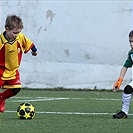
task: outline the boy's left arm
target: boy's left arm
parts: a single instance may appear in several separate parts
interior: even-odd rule
[[[31,48],[32,52],[31,52],[33,56],[36,56],[37,54],[37,48],[35,46],[35,45]]]

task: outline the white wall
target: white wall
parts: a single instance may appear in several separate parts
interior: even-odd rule
[[[121,67],[126,59],[128,50],[130,49],[128,41],[128,34],[132,29],[132,25],[133,11],[132,2],[128,2],[102,1],[104,2],[93,1],[89,2],[85,1],[46,1],[36,0],[27,2],[22,0],[14,1],[5,0],[1,2],[0,7],[1,5],[0,11],[1,15],[0,17],[1,21],[1,25],[0,29],[1,33],[4,29],[4,24],[7,14],[16,14],[21,16],[23,20],[24,24],[24,28],[22,32],[29,38],[34,42],[38,49],[38,57],[32,57],[30,53],[24,56],[20,69],[23,87],[40,88],[53,88],[57,87],[72,88],[91,88],[95,88],[99,89],[103,88],[110,89],[114,83],[118,78]],[[131,80],[131,70],[129,70],[125,78],[123,85]]]

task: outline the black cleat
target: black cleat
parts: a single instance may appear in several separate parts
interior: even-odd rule
[[[118,113],[113,115],[113,118],[118,119],[128,118],[127,117],[127,115],[122,111],[118,112]]]

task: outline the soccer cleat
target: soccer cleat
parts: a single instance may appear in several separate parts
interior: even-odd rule
[[[0,112],[3,113],[5,109],[5,100],[1,100],[0,98]]]
[[[118,119],[127,118],[127,115],[122,111],[121,111],[117,112],[117,113],[113,115],[113,118]]]

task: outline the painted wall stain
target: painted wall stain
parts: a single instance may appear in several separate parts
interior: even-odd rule
[[[39,34],[42,28],[42,25],[38,30],[38,34]]]
[[[55,13],[53,13],[53,11],[49,9],[47,12],[46,17],[48,19],[50,19],[50,23],[48,24],[51,24],[55,15]]]
[[[68,49],[64,49],[64,52],[67,57],[70,56],[70,53]]]
[[[87,60],[91,59],[90,54],[86,53],[85,56],[85,57]]]

